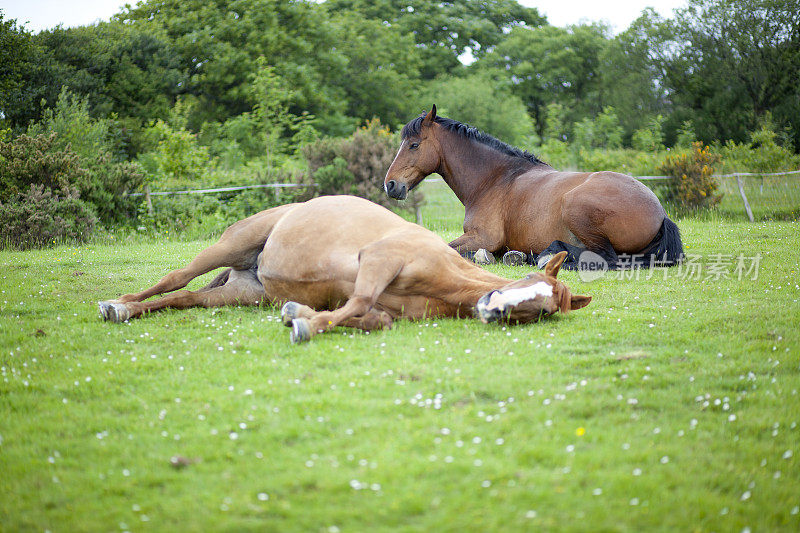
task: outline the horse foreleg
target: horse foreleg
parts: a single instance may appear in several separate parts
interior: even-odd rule
[[[467,232],[448,244],[457,251],[460,255],[477,263],[484,264],[494,263],[496,259],[492,253],[501,247],[495,242],[485,238],[477,233]]]
[[[263,287],[252,270],[232,270],[225,284],[214,288],[197,291],[182,290],[154,300],[137,302],[133,301],[124,302],[116,301],[100,302],[100,311],[104,319],[113,322],[120,322],[152,312],[167,308],[183,309],[191,307],[219,307],[227,305],[257,305],[268,299]]]
[[[377,329],[390,329],[393,323],[393,318],[389,313],[373,308],[362,316],[358,316],[346,319],[339,326],[358,328],[365,331],[371,331]],[[288,327],[293,327],[292,320],[299,318],[311,319],[317,312],[310,307],[296,302],[288,302],[281,308],[281,316],[283,324]]]
[[[340,325],[360,327],[367,326],[361,329],[375,329],[379,323],[390,326],[391,317],[386,313],[367,316],[385,289],[400,273],[405,263],[400,249],[379,242],[362,250],[359,256],[359,267],[353,292],[345,305],[335,310],[309,314],[303,309],[304,315],[291,321],[292,329],[291,340],[295,343],[306,341],[316,334],[328,331]],[[364,320],[353,320],[360,317]]]

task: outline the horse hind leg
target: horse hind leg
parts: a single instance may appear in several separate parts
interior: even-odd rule
[[[120,322],[141,316],[145,314],[167,308],[182,309],[193,307],[219,307],[229,305],[257,305],[268,299],[263,287],[252,270],[231,270],[224,284],[213,287],[209,286],[197,291],[180,290],[157,299],[144,302],[122,302],[116,301],[100,302],[100,311],[105,320],[113,322]]]
[[[185,287],[192,279],[221,267],[230,267],[243,270],[254,267],[259,256],[275,224],[282,218],[284,214],[293,208],[296,204],[288,204],[263,211],[233,224],[225,230],[217,242],[202,251],[185,267],[171,271],[153,286],[138,293],[125,294],[110,302],[118,303],[141,302],[153,296],[168,293]]]

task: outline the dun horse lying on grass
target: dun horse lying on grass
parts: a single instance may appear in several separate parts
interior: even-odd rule
[[[437,116],[434,105],[430,112],[411,121],[402,130],[402,144],[385,177],[384,188],[388,196],[400,200],[428,175],[434,172],[440,174],[465,207],[464,234],[449,244],[467,257],[481,250],[496,253],[507,252],[504,262],[517,265],[525,259],[532,263],[540,253],[539,260],[558,250],[569,250],[570,256],[565,268],[576,268],[579,254],[586,249],[598,254],[613,268],[618,264],[618,254],[630,255],[632,260],[623,262],[629,266],[676,265],[683,253],[679,231],[651,190],[632,177],[614,172],[559,172],[529,153],[508,145],[465,124]],[[484,256],[492,263],[493,257],[482,252]]]
[[[281,311],[284,324],[292,327],[291,342],[301,342],[339,325],[367,330],[387,328],[398,318],[418,319],[425,317],[468,317],[475,311],[483,321],[530,322],[559,311],[564,312],[586,306],[592,297],[573,295],[556,277],[566,252],[553,257],[543,273],[535,273],[515,282],[488,272],[461,257],[435,234],[367,200],[349,196],[331,196],[269,209],[231,225],[216,243],[199,253],[186,267],[171,272],[154,286],[139,293],[123,295],[117,300],[98,302],[102,318],[116,323],[164,308],[213,307],[227,305],[257,305],[263,302],[286,302]],[[149,297],[183,288],[195,277],[220,267],[230,267],[199,291],[181,291],[147,302]]]

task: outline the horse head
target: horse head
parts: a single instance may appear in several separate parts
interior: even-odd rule
[[[440,156],[441,152],[438,141],[433,133],[432,126],[436,118],[436,108],[434,104],[431,109],[422,119],[418,118],[408,124],[403,130],[403,140],[398,152],[388,170],[384,182],[384,190],[389,197],[400,200],[405,199],[408,192],[418,184],[428,175],[436,171],[440,164]]]
[[[591,301],[591,296],[572,295],[568,287],[556,278],[567,253],[562,251],[554,256],[545,266],[544,273],[534,272],[519,280],[486,294],[479,299],[476,305],[476,313],[484,323],[500,320],[515,323],[527,323],[559,311],[564,313],[584,307]]]

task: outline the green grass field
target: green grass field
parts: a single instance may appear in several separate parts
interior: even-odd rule
[[[469,320],[398,322],[392,330],[367,334],[340,329],[299,346],[292,345],[274,307],[168,311],[120,325],[100,321],[95,302],[149,286],[211,243],[137,240],[26,252],[0,251],[0,531],[511,531],[534,530],[571,531],[800,531],[800,286],[799,223],[677,219],[693,266],[641,273],[638,280],[613,276],[586,283],[569,271],[561,275],[575,293],[593,295],[594,301],[584,309],[524,327],[506,327]],[[440,182],[423,185],[427,199],[422,221],[447,239],[458,236],[463,209]],[[491,266],[492,271],[520,278],[527,268]]]

